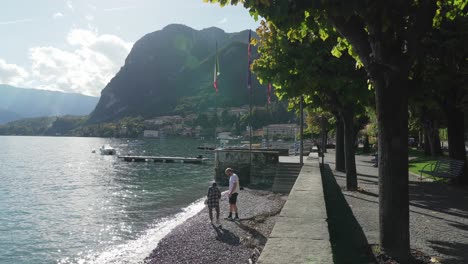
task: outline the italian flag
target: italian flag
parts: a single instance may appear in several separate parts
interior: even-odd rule
[[[214,76],[213,85],[215,89],[216,93],[218,93],[218,76],[220,75],[219,68],[218,50],[218,46],[216,42],[216,51],[214,67]]]

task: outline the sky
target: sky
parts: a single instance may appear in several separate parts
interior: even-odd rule
[[[184,24],[198,30],[214,26],[222,29],[227,32],[237,32],[247,29],[255,30],[259,24],[249,15],[248,10],[241,6],[231,6],[221,7],[217,4],[205,4],[202,0],[33,0],[17,0],[13,1],[2,1],[0,12],[0,84],[6,84],[18,87],[53,90],[99,96],[101,91],[122,66],[134,43],[144,35],[161,29],[172,23]]]

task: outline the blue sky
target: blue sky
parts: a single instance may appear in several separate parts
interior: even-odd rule
[[[0,12],[0,83],[14,86],[74,92],[97,96],[123,64],[134,42],[146,34],[161,29],[171,23],[184,24],[196,29],[201,29],[213,26],[219,27],[227,32],[236,32],[246,29],[254,29],[260,24],[250,17],[248,11],[241,6],[221,8],[218,4],[208,4],[200,0],[34,0],[17,0],[13,1],[2,1]]]

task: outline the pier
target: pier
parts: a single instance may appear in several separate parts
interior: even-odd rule
[[[174,157],[154,156],[121,156],[117,157],[120,158],[128,162],[151,162],[172,163],[183,163],[200,164],[208,160],[208,158],[198,157],[195,158],[191,157]]]

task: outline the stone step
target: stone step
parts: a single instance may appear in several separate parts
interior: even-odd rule
[[[275,178],[281,179],[279,178],[291,179],[295,179],[299,176],[296,174],[277,174],[276,173]]]
[[[281,169],[290,169],[301,170],[301,167],[295,166],[281,166],[281,165],[276,168]]]
[[[298,171],[298,172],[301,171],[301,168],[291,167],[279,167],[278,166],[277,171],[285,170]]]
[[[301,171],[288,171],[284,170],[286,171],[280,170],[282,171],[278,171],[277,170],[276,175],[294,175],[298,176],[300,172]]]
[[[277,178],[276,177],[275,182],[278,181],[282,181],[291,182],[291,181],[295,182],[297,178],[295,177],[280,177],[282,178]]]
[[[284,184],[282,183],[288,184],[292,184],[290,183],[294,184],[296,181],[296,179],[292,179],[292,178],[290,179],[278,179],[274,181],[274,184]]]
[[[292,171],[280,170],[282,171],[277,171],[276,174],[279,175],[297,175],[295,176],[299,175],[300,171]]]
[[[296,181],[297,178],[279,178],[274,180],[274,185],[293,185]]]
[[[279,169],[281,168],[294,169],[299,169],[299,170],[303,167],[293,166],[280,166],[282,165],[276,167]]]
[[[284,188],[288,189],[289,187],[289,189],[293,187],[291,186],[294,186],[295,183],[293,182],[291,183],[277,183],[273,185],[273,189],[279,189]]]
[[[295,183],[298,176],[302,168],[301,164],[295,163],[279,163],[276,172],[275,178],[273,184],[272,191],[279,193],[289,193]]]
[[[273,192],[278,193],[289,193],[291,191],[292,187],[293,186],[287,187],[275,187],[275,185],[272,189]]]

